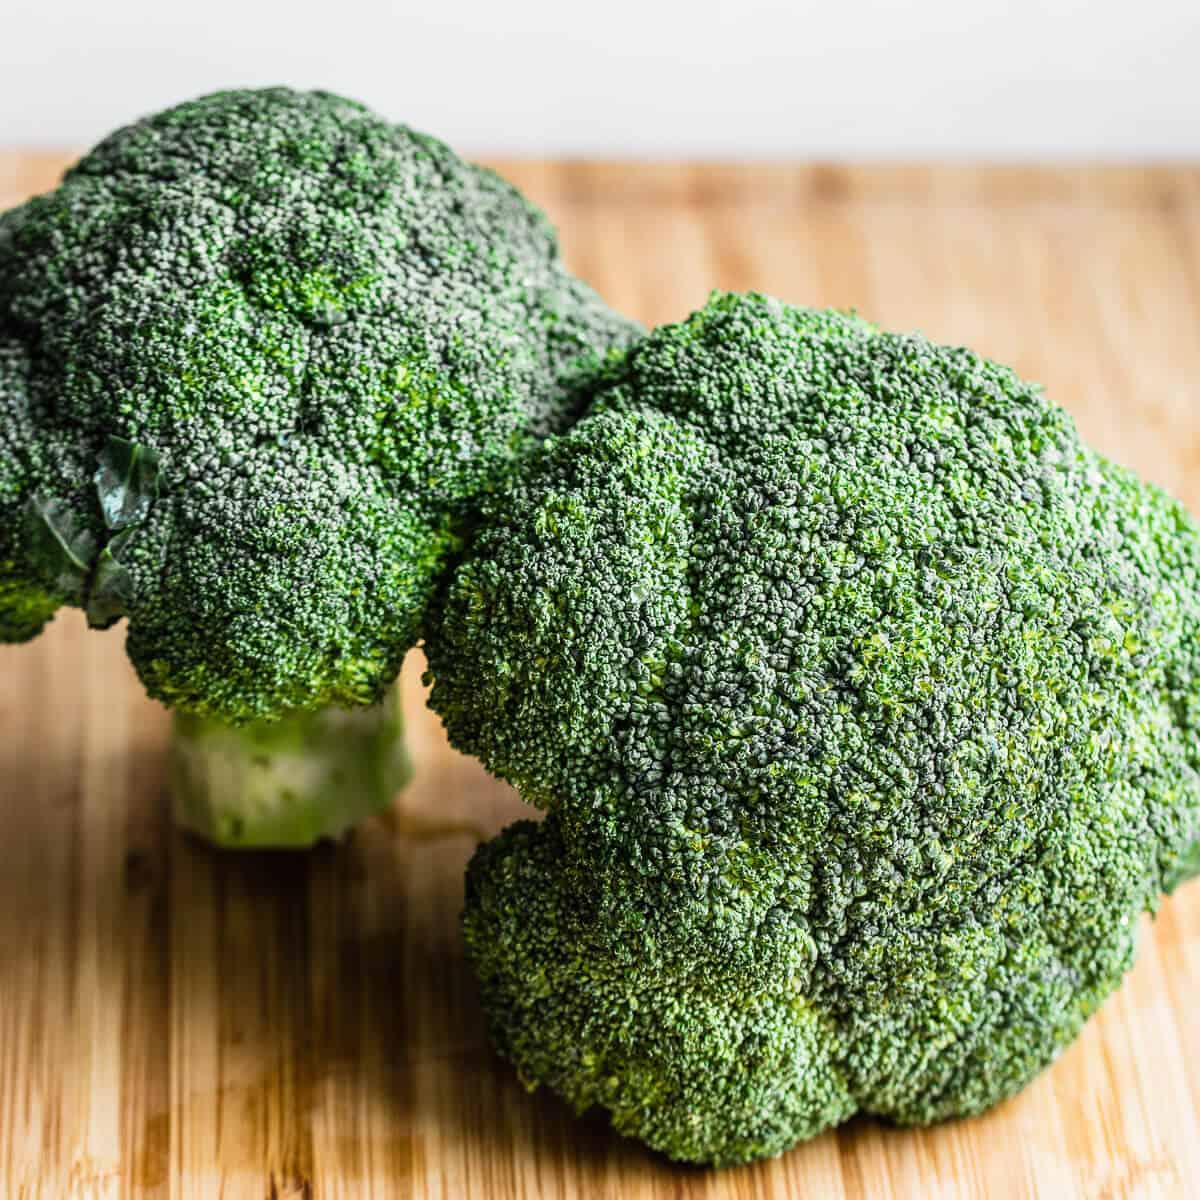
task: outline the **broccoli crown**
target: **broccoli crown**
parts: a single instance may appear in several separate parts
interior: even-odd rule
[[[565,435],[547,440],[487,502],[474,542],[446,586],[427,638],[433,704],[456,743],[549,812],[542,824],[517,826],[480,851],[469,870],[465,930],[497,1042],[529,1083],[546,1082],[579,1106],[607,1105],[618,1128],[677,1158],[726,1163],[774,1153],[857,1110],[914,1123],[978,1111],[1016,1090],[1068,1043],[1132,962],[1137,916],[1199,864],[1200,531],[1178,504],[1082,445],[1068,415],[1008,370],[965,350],[881,332],[853,316],[791,308],[759,296],[719,296],[685,322],[657,330],[597,376],[590,413]]]
[[[216,93],[151,117],[111,135],[68,172],[59,188],[0,218],[0,638],[30,637],[59,604],[80,604],[98,626],[128,614],[130,655],[150,693],[183,709],[233,720],[378,697],[416,636],[431,587],[474,500],[530,442],[571,422],[578,404],[577,380],[610,349],[628,344],[637,330],[564,269],[547,219],[497,176],[458,158],[445,145],[334,95],[275,89]]]
[[[21,577],[17,561],[17,530],[11,515],[18,509],[27,488],[29,476],[25,456],[34,440],[28,405],[29,358],[23,345],[15,339],[0,334],[0,445],[0,642],[22,641],[36,634],[58,607],[58,600],[42,585]]]

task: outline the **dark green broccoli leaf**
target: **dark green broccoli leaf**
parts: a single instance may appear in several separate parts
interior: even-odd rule
[[[94,562],[99,550],[98,538],[82,517],[68,503],[36,492],[27,502],[25,515],[27,528],[25,541],[27,556],[38,576],[48,582],[51,593],[63,597],[76,604],[82,604],[85,600]]]
[[[110,438],[99,457],[99,466],[94,477],[104,524],[110,532],[125,530],[144,521],[158,495],[159,485],[159,466],[157,453],[148,447],[119,438]]]

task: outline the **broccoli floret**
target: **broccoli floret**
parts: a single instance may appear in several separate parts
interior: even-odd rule
[[[578,1106],[606,1105],[619,1129],[676,1158],[723,1163],[774,1153],[858,1110],[911,1124],[980,1111],[1020,1088],[1073,1038],[1132,962],[1138,916],[1200,865],[1200,529],[1177,503],[1081,444],[1069,416],[1008,370],[967,351],[882,332],[854,316],[792,308],[760,296],[718,296],[686,322],[657,330],[596,378],[590,412],[567,434],[547,440],[485,504],[478,533],[447,585],[427,638],[432,698],[454,742],[550,813],[541,827],[517,826],[479,852],[469,872],[465,930],[497,1043],[529,1084],[546,1083]]]
[[[148,118],[111,135],[68,172],[58,189],[0,216],[0,639],[31,638],[60,605],[78,605],[98,628],[128,617],[127,650],[149,694],[195,717],[239,724],[380,699],[420,632],[424,609],[475,502],[533,442],[572,423],[582,402],[578,383],[611,350],[628,345],[639,331],[564,269],[547,219],[494,173],[464,162],[444,145],[336,95],[275,89],[217,93]]]
[[[587,888],[567,885],[561,865],[567,853],[555,814],[542,823],[519,822],[479,849],[468,870],[466,939],[479,976],[497,1047],[516,1064],[526,1086],[549,1085],[567,1097],[580,1113],[599,1104],[610,1111],[614,1127],[686,1160],[733,1162],[769,1155],[852,1115],[856,1105],[837,1066],[838,1032],[806,996],[812,960],[794,976],[784,972],[761,987],[707,974],[704,963],[665,959],[652,933],[624,942],[613,938]]]
[[[18,340],[0,335],[0,410],[8,419],[0,421],[0,642],[24,641],[36,635],[57,609],[59,602],[44,586],[19,578],[17,561],[18,526],[13,517],[27,488],[29,446],[34,443],[33,430],[28,411],[28,356]]]
[[[93,476],[113,438],[155,454],[160,476],[154,501],[114,556],[124,568],[130,654],[150,693],[188,712],[234,720],[379,698],[414,639],[433,578],[456,542],[453,529],[476,496],[532,438],[568,424],[575,414],[575,378],[610,347],[626,344],[636,330],[563,269],[552,229],[541,214],[495,174],[459,160],[446,146],[331,94],[270,90],[221,92],[158,114],[111,135],[69,172],[58,189],[0,217],[0,344],[27,358],[16,381],[0,376],[3,438],[22,441],[27,470],[18,481],[3,480],[4,526],[13,529],[32,496],[54,502],[59,516],[41,521],[86,539],[92,554],[66,589],[28,531],[6,554],[8,583],[89,607],[98,552],[113,538],[94,495]]]

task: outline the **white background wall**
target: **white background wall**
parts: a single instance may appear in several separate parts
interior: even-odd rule
[[[1200,0],[730,0],[428,0],[407,4],[345,0],[0,0],[0,144],[81,145],[141,113],[217,87],[278,82],[331,88],[361,98],[396,119],[427,128],[467,151],[743,156],[1175,157],[1200,155]]]

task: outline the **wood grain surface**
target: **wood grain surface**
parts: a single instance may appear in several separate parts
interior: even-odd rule
[[[418,778],[390,815],[311,855],[219,855],[171,831],[164,799],[165,712],[142,697],[116,630],[95,635],[73,614],[60,616],[37,643],[0,649],[0,780],[5,826],[0,885],[0,1197],[18,1200],[117,1197],[346,1200],[398,1197],[696,1198],[1085,1197],[1194,1197],[1200,1178],[1200,883],[1180,892],[1147,927],[1137,967],[1072,1048],[1021,1095],[983,1118],[910,1132],[859,1119],[772,1162],[722,1173],[677,1168],[612,1135],[601,1120],[574,1121],[550,1095],[527,1095],[489,1051],[457,930],[462,868],[474,845],[523,811],[514,795],[450,749],[423,702],[415,653],[403,676]],[[522,162],[498,164],[561,224],[570,262],[615,304],[651,323],[684,316],[714,288],[758,288],[797,302],[855,307],[883,324],[974,346],[1044,383],[1099,448],[1169,488],[1200,514],[1200,170],[758,167]],[[0,154],[0,207],[54,184],[63,155]]]

